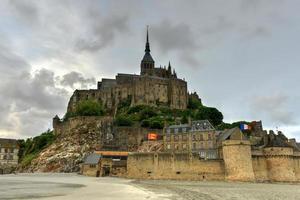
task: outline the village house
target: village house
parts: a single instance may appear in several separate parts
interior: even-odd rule
[[[9,173],[11,173],[16,166],[17,166],[19,158],[18,154],[19,152],[19,148],[18,141],[14,139],[8,139],[0,138],[0,174]]]

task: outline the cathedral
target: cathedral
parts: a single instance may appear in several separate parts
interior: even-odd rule
[[[148,30],[147,28],[145,51],[145,53],[140,65],[140,75],[130,74],[118,73],[114,79],[103,78],[97,85],[97,89],[81,90],[75,90],[68,104],[68,112],[74,112],[78,103],[79,102],[85,100],[94,100],[100,102],[106,110],[110,111],[112,114],[115,113],[119,103],[123,101],[130,101],[130,106],[141,105],[162,106],[166,106],[173,109],[186,109],[188,98],[187,83],[185,80],[178,78],[174,68],[173,71],[170,62],[169,63],[168,67],[163,67],[155,68],[155,62],[150,53],[150,47]]]

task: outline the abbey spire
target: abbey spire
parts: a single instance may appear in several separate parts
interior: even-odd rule
[[[150,49],[149,38],[148,29],[148,25],[147,28],[146,39],[145,52],[146,53],[150,53]]]
[[[154,63],[155,63],[150,53],[150,47],[149,38],[148,27],[147,25],[146,39],[145,50],[145,54],[141,62],[141,75],[151,75],[153,74],[154,66],[155,68]]]

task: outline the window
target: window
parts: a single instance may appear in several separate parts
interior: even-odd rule
[[[175,135],[174,137],[174,141],[178,141],[178,135]]]
[[[206,152],[204,151],[200,151],[199,155],[201,159],[202,158],[205,158],[206,154]]]
[[[178,132],[178,128],[175,128],[174,131],[175,134],[179,133]]]
[[[184,141],[187,141],[187,135],[184,134],[182,137],[183,142]]]
[[[170,150],[171,149],[171,145],[169,144],[167,144],[167,149]]]
[[[90,164],[90,168],[96,168],[96,165],[94,164]]]
[[[182,128],[182,132],[186,133],[184,132],[186,132],[186,128]]]
[[[171,132],[169,128],[167,129],[166,130],[167,134],[171,134],[169,133]]]
[[[187,149],[187,144],[184,143],[182,146],[182,147],[184,150]]]
[[[171,136],[169,135],[166,136],[166,141],[169,142],[171,141]]]
[[[196,149],[196,143],[193,143],[193,149]]]
[[[195,141],[196,139],[196,135],[194,133],[192,136],[192,140]]]
[[[200,134],[200,140],[203,141],[203,134]]]
[[[175,150],[178,150],[179,149],[179,145],[177,144],[175,144]]]
[[[200,142],[200,149],[204,148],[203,142]]]
[[[210,133],[208,133],[208,140],[211,140],[212,138]]]

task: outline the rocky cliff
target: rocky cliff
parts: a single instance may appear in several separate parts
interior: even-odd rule
[[[26,167],[20,169],[19,171],[26,172],[79,172],[79,165],[83,160],[86,155],[96,149],[101,147],[103,137],[107,137],[107,133],[109,133],[112,125],[112,117],[78,117],[67,120],[69,121],[58,124],[54,127],[54,131],[56,135],[55,141],[49,146],[43,150],[38,154],[37,158],[31,161],[31,164]]]

